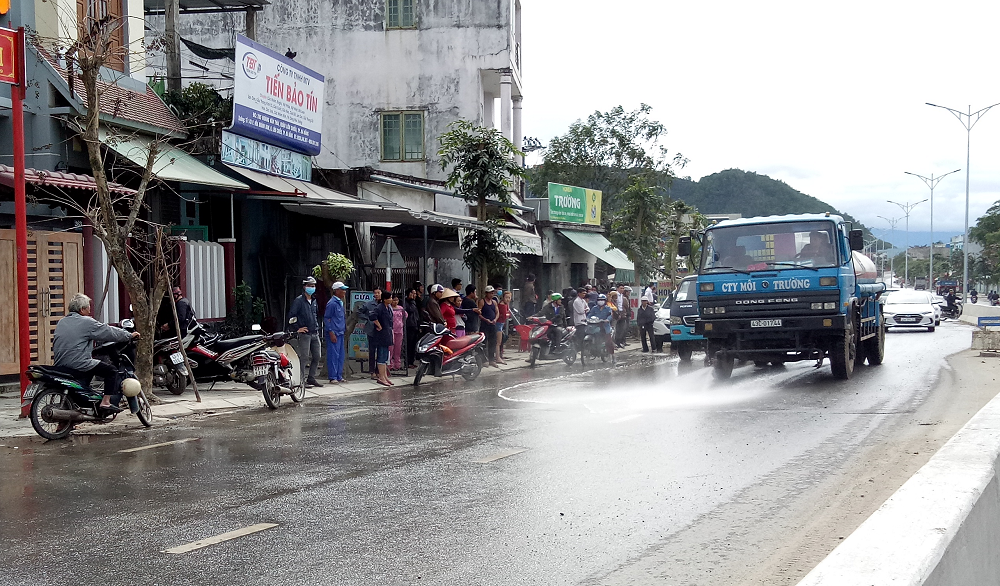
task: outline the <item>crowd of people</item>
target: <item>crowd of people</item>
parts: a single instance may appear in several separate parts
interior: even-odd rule
[[[504,345],[512,331],[512,294],[497,285],[487,285],[481,293],[474,284],[464,285],[461,279],[452,279],[450,288],[436,283],[427,289],[417,280],[403,294],[375,287],[371,300],[354,309],[348,308],[345,299],[348,287],[338,280],[331,287],[333,293],[320,320],[316,296],[316,279],[309,277],[302,282],[303,293],[294,300],[288,315],[289,323],[294,323],[299,335],[293,343],[301,362],[302,376],[308,386],[323,386],[317,379],[322,335],[326,348],[328,381],[332,384],[345,382],[343,369],[347,337],[357,324],[361,324],[368,342],[368,375],[382,386],[393,386],[392,372],[416,367],[416,346],[424,323],[444,325],[456,338],[481,332],[485,335],[488,366],[495,367],[505,364]],[[541,297],[535,287],[535,277],[529,274],[521,290],[521,315],[542,317],[552,321],[557,327],[584,326],[590,317],[597,316],[607,340],[609,354],[627,345],[626,338],[633,320],[637,323],[644,353],[654,348],[652,325],[655,318],[655,285],[651,282],[643,293],[637,308],[632,307],[633,288],[629,286],[605,284],[599,287],[586,282],[577,289],[567,288],[560,293],[548,291]],[[585,328],[578,327],[581,340]]]

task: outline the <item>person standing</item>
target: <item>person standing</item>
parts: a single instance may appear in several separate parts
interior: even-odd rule
[[[390,370],[400,370],[402,367],[402,352],[404,348],[404,340],[405,326],[407,318],[407,313],[404,307],[400,305],[398,294],[393,293],[391,297],[391,306],[393,313],[393,342],[390,359]]]
[[[576,339],[578,344],[582,343],[585,333],[585,328],[587,317],[590,307],[587,298],[587,292],[584,286],[581,289],[574,292],[576,295],[571,304],[571,311],[570,316],[572,324],[576,327]]]
[[[390,350],[393,344],[393,311],[391,307],[391,296],[387,293],[381,297],[381,302],[371,312],[371,321],[374,330],[372,338],[373,348],[369,350],[375,358],[377,369],[377,382],[385,386],[394,386],[389,377],[388,366]]]
[[[498,307],[499,312],[499,316],[497,321],[498,329],[497,337],[498,341],[498,353],[497,362],[500,364],[506,364],[503,357],[504,343],[506,338],[509,337],[508,322],[511,315],[510,309],[512,301],[512,293],[509,291],[502,291]]]
[[[651,346],[655,348],[655,336],[653,328],[653,324],[655,320],[655,309],[648,297],[644,296],[637,311],[637,323],[639,330],[639,335],[642,346],[642,352],[648,352]],[[649,339],[649,343],[647,346],[647,334]]]
[[[298,335],[293,344],[300,362],[300,380],[304,380],[306,385],[313,387],[319,387],[323,386],[316,378],[321,352],[320,346],[317,302],[314,296],[316,291],[316,280],[311,276],[302,281],[303,294],[296,297],[291,306],[288,316],[288,323],[292,325],[292,318],[296,320],[293,327],[297,326]],[[308,376],[306,369],[308,363]]]
[[[324,314],[324,330],[326,334],[328,381],[332,383],[346,382],[343,376],[344,355],[346,328],[345,292],[348,288],[343,282],[338,281],[332,284],[333,296],[328,302]]]
[[[481,313],[480,320],[480,330],[486,337],[489,366],[494,367],[498,367],[497,360],[498,355],[497,334],[496,322],[499,315],[498,303],[494,296],[495,288],[488,285],[484,291],[484,297],[479,303],[479,308]]]
[[[419,336],[419,327],[421,311],[419,305],[419,290],[412,289],[407,292],[403,307],[406,312],[405,335],[406,356],[405,357],[408,368],[415,368],[416,346]]]
[[[359,310],[359,317],[366,320],[364,328],[368,343],[369,363],[369,373],[372,379],[377,379],[376,358],[373,343],[373,336],[377,329],[373,323],[374,313],[382,301],[382,291],[380,287],[376,287],[373,292],[373,299],[365,303]]]
[[[631,301],[628,294],[628,291],[624,285],[619,285],[617,289],[618,296],[617,305],[619,308],[619,316],[615,330],[615,340],[617,348],[624,348],[626,345],[626,339],[631,321],[633,312],[631,305]]]
[[[186,336],[191,321],[195,319],[195,313],[188,300],[183,295],[180,287],[173,287],[171,297],[164,296],[157,314],[158,331],[156,333],[156,338],[170,338],[177,337],[174,325],[174,315],[169,303],[173,302],[176,306],[177,320],[180,325],[180,338]]]
[[[537,308],[538,297],[535,286],[535,275],[530,273],[526,276],[526,280],[522,290],[522,305],[525,317],[534,315]]]
[[[477,293],[477,289],[475,285],[471,284],[466,287],[466,296],[462,301],[460,307],[462,311],[456,312],[461,316],[465,323],[465,331],[464,335],[470,335],[481,331],[481,320],[478,314],[479,300]]]
[[[646,288],[643,293],[643,298],[648,298],[650,304],[656,304],[656,283],[651,281]]]

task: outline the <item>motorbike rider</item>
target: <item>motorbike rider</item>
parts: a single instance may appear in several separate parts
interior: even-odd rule
[[[571,304],[571,316],[572,324],[577,328],[575,337],[578,346],[582,349],[582,344],[585,333],[587,314],[590,310],[590,306],[587,299],[587,292],[585,288],[581,287],[578,291],[572,291],[575,297]]]
[[[603,293],[598,296],[596,304],[588,313],[587,317],[597,317],[601,320],[601,330],[605,337],[605,341],[608,352],[614,360],[614,347],[610,322],[612,317],[613,311],[607,304],[607,296]]]
[[[139,332],[131,332],[99,322],[91,317],[91,298],[81,293],[76,293],[70,301],[68,307],[69,313],[57,323],[53,340],[54,366],[67,371],[86,384],[95,376],[102,377],[105,385],[105,393],[98,407],[106,416],[122,411],[119,407],[110,404],[111,395],[116,394],[120,384],[117,369],[92,357],[94,342],[124,342],[139,338]]]
[[[562,307],[562,295],[558,293],[552,293],[549,301],[545,304],[540,312],[534,316],[552,322],[547,334],[551,348],[555,348],[563,337],[567,323],[566,309]]]
[[[949,290],[945,297],[948,309],[952,310],[956,309],[956,297],[954,289],[949,289]]]
[[[441,299],[445,289],[441,284],[433,284],[430,289],[428,297],[423,307],[425,319],[430,323],[439,324],[446,324],[445,320],[442,314],[442,310]]]

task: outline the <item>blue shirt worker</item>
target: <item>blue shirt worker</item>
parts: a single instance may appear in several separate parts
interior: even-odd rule
[[[327,359],[328,378],[330,383],[346,382],[343,376],[345,341],[346,317],[344,300],[348,287],[338,280],[332,286],[334,296],[327,304],[324,316],[324,328],[326,333]]]
[[[317,302],[314,296],[316,289],[316,279],[310,276],[303,281],[303,294],[295,298],[288,315],[288,321],[292,329],[299,333],[293,345],[300,361],[300,381],[309,386],[316,387],[323,386],[316,378],[321,351],[319,336],[319,326]],[[309,365],[308,378],[306,374],[306,366],[307,362]],[[290,323],[293,317],[296,320],[294,324]]]
[[[606,335],[606,342],[609,354],[614,357],[614,345],[612,341],[610,320],[611,320],[613,313],[611,308],[607,306],[607,299],[605,294],[599,294],[596,304],[588,313],[587,318],[596,316],[604,322],[600,324],[602,332]]]

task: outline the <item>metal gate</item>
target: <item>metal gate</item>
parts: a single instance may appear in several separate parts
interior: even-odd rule
[[[67,314],[68,303],[74,294],[84,290],[83,238],[81,234],[72,233],[36,231],[29,233],[27,255],[28,268],[29,326],[32,364],[52,364],[52,339],[56,323]],[[7,300],[9,310],[0,315],[0,374],[16,374],[20,372],[18,345],[18,327],[15,232],[11,230],[0,230],[0,299]]]

